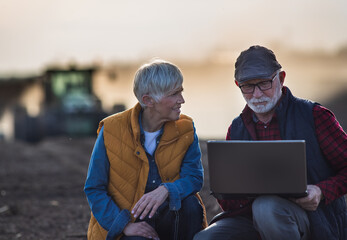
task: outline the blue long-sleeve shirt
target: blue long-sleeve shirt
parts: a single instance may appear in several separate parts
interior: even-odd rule
[[[120,209],[108,194],[107,189],[109,177],[109,168],[110,168],[103,137],[103,127],[100,131],[94,146],[90,161],[87,177],[84,189],[89,204],[93,214],[96,219],[101,226],[108,231],[107,239],[112,239],[121,233],[125,227],[130,221],[130,212],[126,209]],[[169,195],[169,204],[170,210],[179,210],[181,206],[181,200],[193,193],[197,192],[201,189],[203,182],[203,168],[201,162],[201,153],[198,138],[194,129],[194,140],[188,149],[183,159],[180,172],[180,178],[174,182],[170,183],[161,183],[168,189]],[[143,132],[141,124],[140,123],[141,132]]]

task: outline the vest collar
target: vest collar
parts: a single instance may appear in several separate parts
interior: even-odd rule
[[[132,108],[130,117],[131,127],[133,133],[134,139],[135,137],[136,142],[141,142],[140,139],[141,131],[139,123],[139,116],[142,109],[141,105],[138,103]]]
[[[164,128],[163,134],[161,138],[162,145],[163,144],[168,144],[178,139],[180,133],[179,132],[178,127],[175,121],[170,121],[165,123]]]
[[[169,121],[164,124],[162,135],[160,140],[161,144],[168,144],[178,139],[179,135],[179,131],[175,121]],[[134,138],[135,138],[136,142],[142,143],[141,142],[141,128],[139,122],[140,112],[141,114],[142,108],[141,106],[138,102],[134,107],[131,112],[131,126]]]

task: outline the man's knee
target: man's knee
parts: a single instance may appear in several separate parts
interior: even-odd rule
[[[261,196],[257,198],[253,201],[252,207],[252,211],[255,218],[259,218],[257,217],[264,218],[269,217],[270,214],[271,216],[274,212],[278,212],[278,210],[284,207],[283,202],[285,200],[277,196]]]
[[[211,239],[210,237],[209,239],[208,233],[204,232],[206,230],[203,230],[195,234],[194,238],[192,239],[195,240],[200,240]]]
[[[201,231],[195,235],[194,240],[208,240],[223,239],[227,239],[234,240],[232,239],[242,240],[240,239],[254,240],[258,239],[258,234],[254,228],[252,222],[252,220],[248,217],[242,216],[238,216],[240,217],[226,218],[222,219],[211,225],[207,228]]]
[[[294,203],[287,199],[276,196],[261,196],[254,200],[252,205],[253,217],[253,222],[256,229],[260,232],[262,236],[281,236],[280,240],[281,239],[297,239],[302,234],[306,235],[309,231],[309,223],[306,212]]]
[[[214,235],[215,231],[214,232],[216,224],[214,224],[205,229],[195,234],[194,238],[192,239],[195,240],[209,240],[216,239]]]

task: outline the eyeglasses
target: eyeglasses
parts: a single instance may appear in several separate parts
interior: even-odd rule
[[[272,79],[272,80],[263,81],[256,84],[246,84],[238,87],[240,88],[242,93],[247,94],[249,94],[254,93],[256,85],[261,91],[264,91],[272,88],[272,84],[274,80],[279,74],[279,72],[277,72],[275,76]]]

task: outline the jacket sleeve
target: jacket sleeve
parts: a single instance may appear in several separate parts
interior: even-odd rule
[[[94,216],[98,222],[104,229],[108,231],[107,239],[112,239],[121,233],[126,225],[130,222],[130,212],[127,210],[121,210],[108,194],[107,190],[109,174],[109,169],[110,167],[104,143],[103,134],[103,128],[101,128],[92,153],[84,189],[89,205]]]
[[[180,172],[180,178],[175,181],[171,183],[162,183],[168,189],[169,193],[169,204],[170,210],[178,211],[181,207],[181,201],[186,197],[197,192],[202,188],[203,182],[203,169],[201,161],[201,152],[197,135],[194,126],[194,141],[189,147],[183,159]]]
[[[347,193],[347,136],[337,120],[334,114],[326,108],[319,105],[316,105],[313,109],[314,120],[315,124],[315,130],[318,141],[322,152],[332,168],[335,171],[336,175],[329,178],[317,184],[320,188],[325,198],[324,203],[328,204]]]

